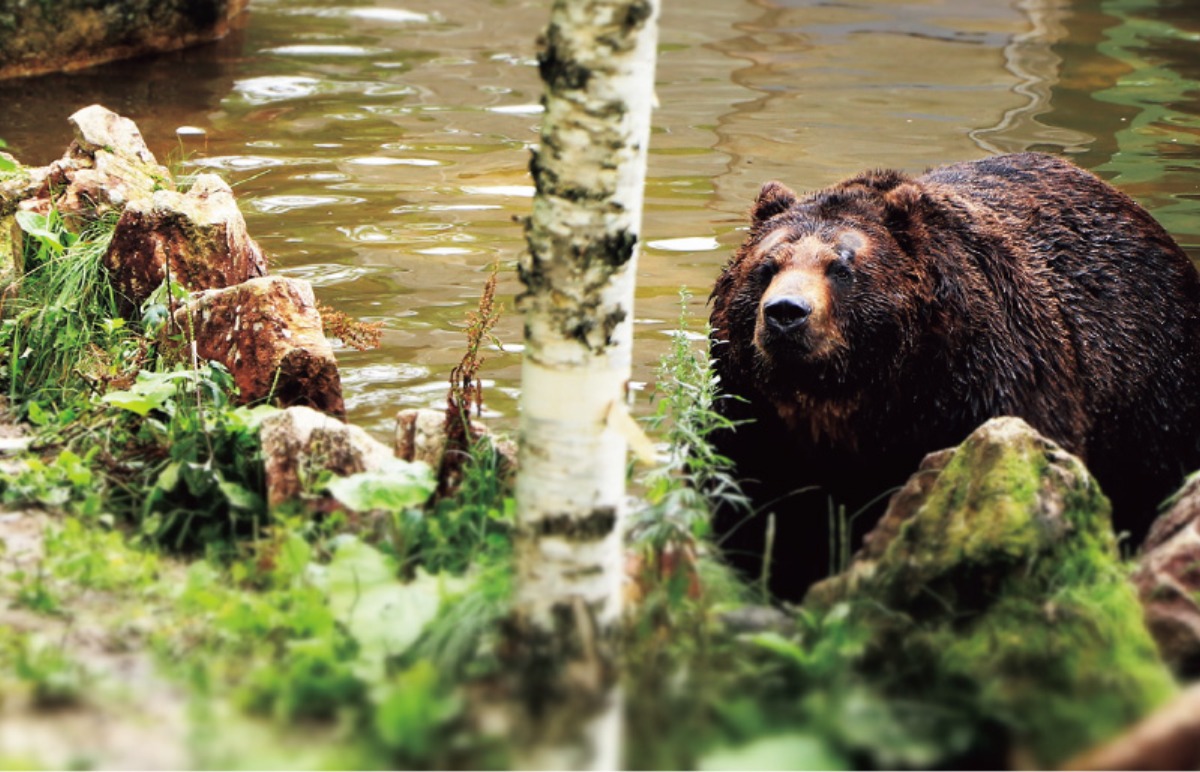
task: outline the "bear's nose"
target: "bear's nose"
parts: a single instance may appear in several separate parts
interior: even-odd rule
[[[791,332],[803,327],[812,311],[812,305],[802,298],[795,296],[784,296],[769,300],[763,306],[763,316],[769,326],[780,332],[786,333]]]

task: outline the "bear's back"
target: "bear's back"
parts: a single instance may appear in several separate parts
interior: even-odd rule
[[[981,271],[1004,275],[1000,282],[1010,282],[1009,308],[1027,305],[1043,316],[1044,330],[1052,324],[1067,334],[1058,344],[1072,352],[1076,384],[1044,383],[1041,390],[1071,389],[1084,414],[1083,445],[1077,449],[1113,500],[1116,524],[1141,536],[1160,498],[1169,494],[1200,461],[1200,276],[1185,253],[1153,217],[1131,198],[1094,175],[1058,158],[1038,153],[1020,153],[938,168],[915,180],[939,206],[948,207],[983,234],[996,233],[995,248],[978,255]],[[1056,345],[1029,337],[1029,346]]]

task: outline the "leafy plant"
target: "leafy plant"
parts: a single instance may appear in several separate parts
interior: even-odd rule
[[[125,490],[130,493],[127,507],[140,523],[140,532],[155,541],[178,550],[192,550],[256,533],[266,523],[265,484],[258,427],[275,409],[269,406],[237,407],[231,401],[236,389],[226,368],[212,361],[205,368],[164,373],[141,373],[131,389],[106,393],[100,401],[124,412],[127,419],[122,427],[128,438],[119,470],[126,473]]]
[[[661,573],[664,556],[695,555],[698,542],[709,535],[710,497],[721,497],[732,506],[750,506],[732,474],[732,463],[714,450],[706,438],[714,431],[732,426],[730,421],[712,408],[717,395],[717,378],[709,362],[695,347],[696,342],[708,338],[691,333],[688,328],[686,310],[690,295],[685,288],[680,293],[681,310],[678,329],[673,333],[671,349],[660,362],[653,394],[656,409],[646,422],[651,432],[664,436],[667,460],[648,474],[644,482],[646,505],[633,514],[630,536],[639,547],[649,568]]]
[[[118,321],[115,292],[106,278],[102,261],[116,224],[116,213],[109,214],[87,225],[79,236],[71,232],[54,209],[42,215],[31,211],[18,211],[17,220],[26,235],[25,271],[19,295],[6,304],[6,316],[0,324],[0,351],[6,353],[7,366],[0,373],[7,382],[9,399],[19,406],[29,400],[49,401],[62,405],[71,399],[92,392],[123,365],[119,360],[127,353],[121,346],[128,333]]]
[[[14,632],[0,637],[0,659],[12,661],[12,670],[18,685],[30,689],[33,707],[45,710],[56,709],[76,704],[81,700],[89,681],[89,675],[83,666],[68,656],[61,646],[50,645],[37,640],[31,635]]]
[[[5,173],[17,171],[20,167],[20,165],[0,154],[0,173]],[[4,150],[8,147],[4,140],[0,139],[0,150]]]

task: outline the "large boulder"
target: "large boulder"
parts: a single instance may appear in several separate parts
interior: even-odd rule
[[[1200,476],[1193,476],[1174,499],[1170,507],[1154,523],[1144,543],[1133,578],[1143,603],[1147,624],[1157,643],[1163,656],[1180,676],[1191,679],[1200,678]]]
[[[55,2],[9,2],[0,4],[0,78],[35,75],[54,71],[75,70],[109,61],[176,49],[217,39],[228,32],[231,19],[247,8],[248,0],[89,0],[55,0]]]
[[[804,603],[815,615],[842,608],[862,636],[862,651],[854,669],[885,699],[903,701],[908,731],[937,734],[931,741],[954,745],[962,756],[938,759],[939,763],[1051,766],[1118,733],[1168,699],[1176,688],[1143,622],[1138,599],[1119,562],[1106,499],[1082,463],[1016,418],[996,418],[984,424],[956,450],[932,455],[900,493],[848,571],[813,587]]]
[[[260,248],[248,235],[244,219],[228,184],[215,175],[201,174],[186,195],[170,190],[158,190],[150,197],[130,201],[122,214],[103,262],[121,299],[122,312],[131,316],[167,277],[191,291],[225,288],[266,274],[265,259]]]
[[[177,356],[219,361],[231,372],[238,387],[240,400],[245,403],[268,399],[282,406],[306,406],[341,418],[345,412],[338,367],[330,344],[325,335],[310,283],[304,280],[264,276],[227,288],[197,292],[184,307],[175,311],[173,336]]]

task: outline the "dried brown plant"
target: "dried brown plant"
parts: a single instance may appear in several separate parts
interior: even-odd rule
[[[338,338],[348,345],[358,350],[363,351],[379,347],[382,336],[383,322],[365,322],[351,318],[346,314],[318,301],[317,310],[321,317],[325,336]]]
[[[478,374],[485,360],[482,350],[486,341],[500,347],[500,342],[492,332],[504,309],[495,299],[499,263],[491,267],[476,309],[468,312],[466,316],[467,346],[461,361],[451,370],[444,427],[447,442],[438,477],[440,494],[445,495],[456,487],[461,476],[461,469],[469,454],[476,437],[471,428],[471,414],[482,415],[483,389]]]

